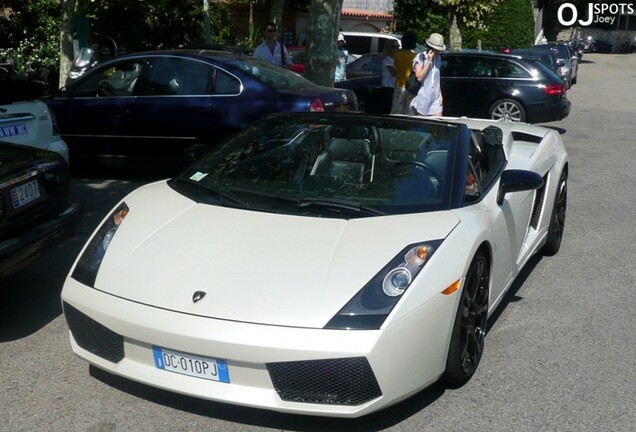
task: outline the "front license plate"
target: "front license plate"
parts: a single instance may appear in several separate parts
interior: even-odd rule
[[[38,183],[36,179],[27,183],[23,184],[11,189],[11,195],[13,207],[15,210],[23,206],[40,198],[40,193]]]
[[[227,383],[230,382],[227,364],[224,360],[202,357],[173,351],[154,346],[153,351],[154,362],[157,368],[185,375]]]

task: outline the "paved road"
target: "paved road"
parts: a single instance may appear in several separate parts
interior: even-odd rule
[[[126,193],[149,179],[108,180],[93,178],[75,178],[71,194],[86,206],[87,212],[77,236],[34,263],[32,267],[1,282],[9,291],[0,300],[0,431],[88,431],[93,432],[130,431],[415,431],[627,431],[636,428],[636,313],[635,287],[636,237],[633,220],[636,210],[636,178],[634,164],[636,138],[636,55],[587,54],[581,63],[579,82],[568,92],[574,106],[570,118],[546,125],[560,130],[571,157],[568,218],[564,242],[559,256],[532,260],[505,300],[504,308],[491,318],[485,355],[475,377],[461,389],[449,389],[436,385],[397,406],[366,418],[350,421],[291,416],[212,403],[156,390],[94,370],[72,354],[58,298],[66,272],[89,234],[110,207]]]

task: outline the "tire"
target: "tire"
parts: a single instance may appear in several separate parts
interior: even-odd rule
[[[553,207],[546,242],[540,251],[541,254],[547,256],[552,256],[558,253],[561,243],[563,235],[566,217],[567,199],[567,174],[565,170],[561,173]]]
[[[501,120],[517,122],[526,122],[527,117],[525,109],[519,102],[513,99],[506,98],[494,102],[489,109],[488,114],[491,119],[496,120]]]
[[[488,314],[489,290],[489,278],[490,272],[488,260],[483,252],[479,251],[473,259],[469,268],[456,315],[447,360],[446,367],[442,380],[448,384],[455,385],[462,385],[469,381],[478,367],[484,348]]]

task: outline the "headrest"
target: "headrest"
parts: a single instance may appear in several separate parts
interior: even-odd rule
[[[351,139],[333,138],[328,147],[328,152],[332,158],[335,160],[351,162],[366,162],[371,158],[370,145],[369,141],[365,139]]]
[[[503,131],[498,127],[490,125],[481,132],[484,136],[485,143],[491,145],[496,145],[503,146]]]
[[[370,135],[369,129],[365,126],[355,125],[350,126],[335,126],[331,128],[330,134],[332,138],[358,139],[368,139]]]
[[[124,72],[120,70],[115,70],[109,78],[109,80],[113,81],[114,80],[122,80],[126,77],[125,76]]]

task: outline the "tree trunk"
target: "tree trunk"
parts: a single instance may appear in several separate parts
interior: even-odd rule
[[[282,35],[284,23],[283,20],[283,15],[285,3],[285,0],[271,0],[271,13],[270,20],[275,23],[281,35]]]
[[[319,85],[333,87],[335,79],[337,40],[340,24],[340,18],[343,0],[312,0],[310,6],[309,24],[307,29],[308,51],[304,76],[311,81]]]
[[[455,15],[453,15],[452,23],[450,30],[450,39],[449,43],[451,51],[457,52],[462,50],[462,39],[460,30],[457,24],[457,20]]]
[[[74,29],[73,22],[73,16],[75,8],[75,0],[62,0],[62,16],[60,30],[60,64],[59,87],[65,86],[68,74],[72,64],[74,55],[73,48],[73,33]]]

